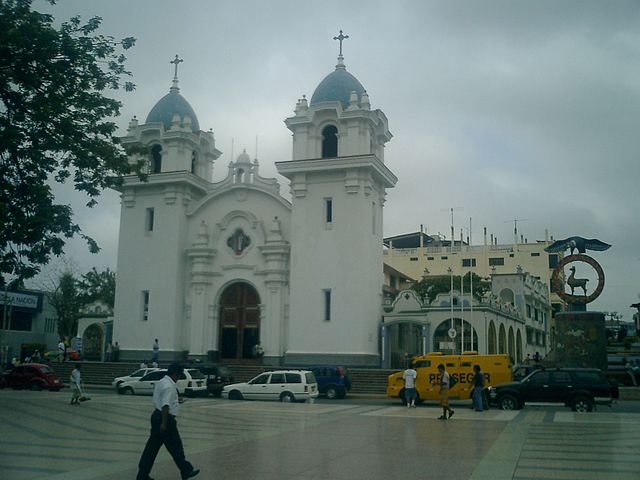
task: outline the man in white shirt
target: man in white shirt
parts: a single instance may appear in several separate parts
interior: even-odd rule
[[[417,377],[417,373],[415,369],[414,369],[409,366],[403,373],[403,377],[405,381],[405,388],[404,392],[406,403],[408,408],[412,407],[415,408],[415,400],[416,394],[415,381]]]
[[[71,405],[79,405],[82,393],[81,386],[81,375],[80,370],[81,366],[78,362],[75,367],[75,369],[71,372],[70,379],[70,384],[72,395],[71,401]]]
[[[137,480],[153,480],[149,476],[159,449],[162,445],[166,447],[180,471],[183,480],[194,477],[199,473],[199,469],[194,469],[193,465],[186,460],[181,439],[177,427],[176,418],[180,402],[176,383],[183,373],[183,367],[177,363],[173,363],[169,366],[166,376],[156,383],[153,394],[154,411],[151,416],[151,433],[140,459]]]

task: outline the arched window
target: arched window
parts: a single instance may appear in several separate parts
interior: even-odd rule
[[[508,352],[509,356],[513,359],[515,359],[515,339],[514,332],[512,327],[510,327],[508,333]]]
[[[327,125],[322,131],[322,158],[334,158],[338,156],[338,139],[337,135],[338,133],[337,128],[333,125]]]
[[[495,325],[493,321],[490,321],[488,331],[488,344],[487,353],[490,354],[495,354],[497,353],[496,346],[496,330]]]
[[[523,360],[522,341],[522,336],[520,330],[518,330],[516,336],[516,362],[520,364]]]
[[[191,165],[191,173],[195,175],[196,173],[197,175],[197,155],[195,151],[192,152]]]
[[[507,353],[506,338],[506,331],[504,325],[500,325],[499,329],[498,346],[498,353],[503,354]]]
[[[152,146],[151,151],[151,173],[160,173],[162,166],[162,147],[157,144]]]
[[[506,288],[500,292],[500,297],[504,303],[511,303],[515,305],[515,299],[513,290]]]

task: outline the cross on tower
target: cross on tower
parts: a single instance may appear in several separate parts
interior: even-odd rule
[[[174,73],[174,78],[177,78],[178,65],[184,61],[185,60],[179,59],[179,57],[176,53],[175,59],[169,62],[172,64],[174,64],[175,68]]]
[[[335,40],[339,40],[340,44],[340,46],[339,55],[342,56],[342,41],[350,37],[347,35],[343,35],[343,31],[341,30],[340,30],[339,35],[335,37],[332,38]]]

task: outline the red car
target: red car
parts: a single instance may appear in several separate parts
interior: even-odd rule
[[[3,381],[0,381],[0,386],[3,387],[5,386],[17,389],[27,388],[33,390],[38,390],[47,389],[51,391],[58,391],[65,386],[51,368],[47,365],[35,363],[29,363],[16,366],[13,370],[7,372],[2,375]]]

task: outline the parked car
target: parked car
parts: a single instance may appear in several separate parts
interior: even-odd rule
[[[521,381],[497,385],[490,389],[490,403],[504,410],[521,409],[526,403],[543,402],[550,402],[563,403],[574,411],[583,412],[591,412],[596,404],[610,405],[619,395],[617,383],[611,383],[600,369],[574,368],[558,368],[556,369],[539,369],[535,370]]]
[[[81,361],[80,355],[77,350],[70,348],[66,348],[66,359],[64,360],[71,361]],[[53,362],[58,360],[58,349],[54,350],[51,350],[44,353],[43,357],[46,361]]]
[[[18,365],[11,370],[2,374],[3,379],[0,383],[0,388],[5,386],[17,389],[27,388],[33,390],[39,390],[46,389],[52,391],[58,391],[65,386],[49,366],[37,363],[28,363],[26,364]]]
[[[157,368],[142,368],[135,371],[128,375],[120,377],[117,377],[113,380],[112,385],[114,387],[118,390],[121,384],[126,381],[138,379],[153,371],[160,370]]]
[[[134,378],[120,383],[118,389],[118,393],[123,394],[152,395],[153,391],[154,385],[166,375],[167,369],[156,369],[139,378]],[[176,383],[177,389],[179,394],[189,396],[203,395],[207,392],[206,380],[205,376],[197,369],[185,369],[182,376]]]
[[[351,374],[345,367],[333,365],[318,365],[306,367],[313,372],[318,384],[319,395],[326,395],[327,398],[332,399],[344,398],[351,388]]]
[[[318,385],[313,372],[306,370],[280,370],[260,374],[246,383],[238,383],[226,386],[222,389],[222,396],[231,400],[253,399],[268,400],[278,400],[285,402],[304,401],[318,397]]]
[[[230,369],[226,365],[220,364],[208,364],[205,363],[194,365],[194,368],[198,369],[206,378],[207,389],[209,393],[219,397],[222,393],[223,387],[234,382],[234,378]]]

